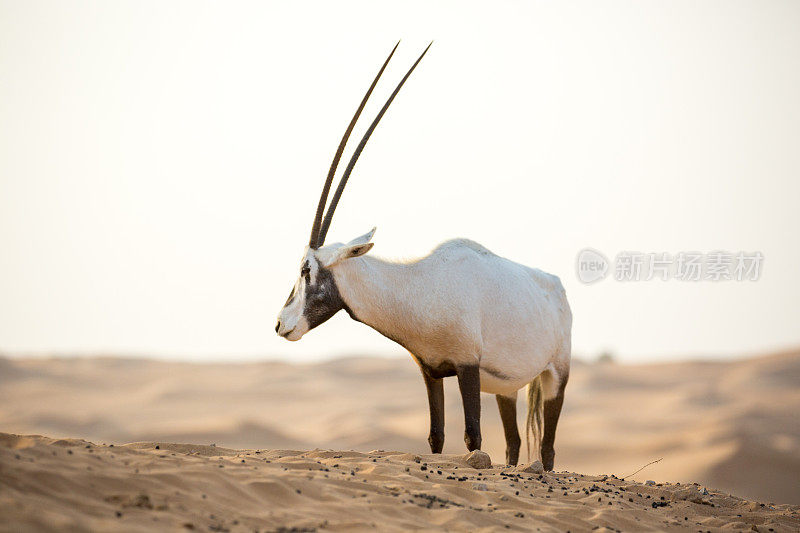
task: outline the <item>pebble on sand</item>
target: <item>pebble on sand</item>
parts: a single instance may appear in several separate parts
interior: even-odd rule
[[[480,469],[491,468],[492,466],[491,458],[487,453],[480,450],[474,450],[464,456],[464,459],[467,464],[473,468]]]
[[[515,469],[516,472],[537,474],[541,474],[544,472],[544,468],[542,462],[538,460],[534,461],[534,462],[527,464],[518,465]]]

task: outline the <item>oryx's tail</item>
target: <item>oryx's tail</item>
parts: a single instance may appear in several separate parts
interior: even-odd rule
[[[543,396],[541,375],[536,377],[533,381],[529,383],[527,391],[527,399],[528,409],[526,425],[526,441],[528,460],[530,462],[540,457],[543,426],[542,418],[543,404]],[[534,445],[534,456],[531,455],[531,435],[533,435]]]

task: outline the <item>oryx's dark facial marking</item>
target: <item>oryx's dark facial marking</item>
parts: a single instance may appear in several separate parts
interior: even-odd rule
[[[341,297],[333,275],[328,269],[318,266],[315,282],[310,284],[310,277],[305,284],[305,306],[303,312],[310,329],[312,329],[328,320],[337,312],[347,307]],[[308,262],[302,268],[307,269]],[[305,276],[311,276],[307,271]]]

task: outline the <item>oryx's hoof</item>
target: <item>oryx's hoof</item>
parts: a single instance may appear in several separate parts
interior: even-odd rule
[[[465,433],[464,439],[468,450],[471,451],[478,449],[480,449],[481,445],[481,437],[480,433],[475,434]]]
[[[431,449],[431,453],[438,454],[442,452],[444,441],[444,432],[440,433],[431,433],[429,436],[428,441]]]
[[[545,471],[552,471],[554,466],[554,461],[555,453],[553,449],[548,450],[542,450],[542,462]]]

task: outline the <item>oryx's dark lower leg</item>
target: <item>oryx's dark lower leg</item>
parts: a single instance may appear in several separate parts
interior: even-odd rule
[[[468,450],[472,451],[481,447],[480,414],[480,371],[477,365],[457,367],[456,372],[462,398],[465,420],[465,442]]]
[[[545,371],[542,375],[542,383],[544,396],[543,409],[543,417],[544,427],[541,448],[541,456],[544,469],[549,471],[553,469],[555,456],[554,445],[557,425],[564,399],[564,393],[568,378],[568,372],[563,372],[561,376],[553,372]]]
[[[430,430],[428,439],[432,454],[441,453],[443,448],[444,440],[444,402],[443,379],[430,377],[423,369],[423,375],[427,390],[430,412]]]
[[[518,462],[521,440],[517,425],[516,414],[517,416],[516,405],[517,397],[515,392],[512,397],[496,395],[496,398],[505,434],[505,438],[507,446],[506,451],[506,463],[510,465],[516,465]]]

